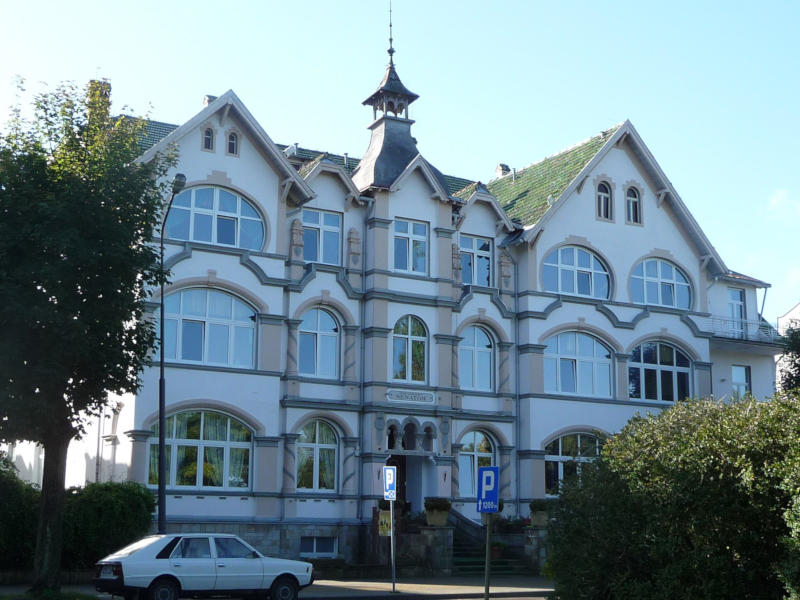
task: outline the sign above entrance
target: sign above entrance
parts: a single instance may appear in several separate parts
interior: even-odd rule
[[[435,396],[434,392],[399,389],[391,389],[386,392],[387,401],[400,402],[432,404],[435,402]]]
[[[499,467],[479,467],[478,472],[478,484],[477,507],[478,512],[485,513],[493,513],[498,512],[499,508],[498,495],[499,497]]]
[[[397,468],[394,466],[383,466],[383,481],[384,499],[390,501],[396,500],[396,472]]]

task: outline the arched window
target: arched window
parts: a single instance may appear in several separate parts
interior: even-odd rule
[[[395,324],[392,337],[393,359],[392,376],[394,380],[405,381],[415,383],[422,383],[426,381],[426,353],[427,333],[423,322],[415,316],[407,315],[400,318]]]
[[[597,192],[596,196],[597,200],[597,217],[601,219],[610,220],[613,218],[612,205],[612,198],[610,186],[605,182],[600,182],[597,187]]]
[[[204,130],[203,137],[203,149],[208,150],[214,150],[214,133],[213,129],[209,127]]]
[[[544,384],[545,392],[600,397],[611,397],[611,368],[612,362],[610,349],[602,342],[588,334],[576,332],[565,332],[547,339],[544,362]]]
[[[198,187],[184,191],[175,197],[166,225],[166,238],[193,241],[256,250],[261,250],[264,242],[265,226],[259,214],[250,202],[238,195],[221,188],[211,187]]]
[[[547,495],[555,495],[559,493],[560,482],[566,477],[580,474],[580,463],[591,461],[600,455],[601,441],[596,435],[582,432],[564,435],[550,442],[545,449],[545,490]]]
[[[336,485],[337,439],[333,428],[326,422],[319,420],[315,420],[306,424],[300,431],[300,435],[297,442],[297,490],[334,491]]]
[[[672,401],[683,400],[691,395],[690,382],[691,363],[689,357],[682,351],[670,344],[659,342],[647,342],[633,349],[628,364],[628,392],[631,399]]]
[[[228,136],[228,142],[227,153],[230,155],[238,155],[239,151],[238,142],[238,135],[235,133],[230,133]]]
[[[254,367],[255,347],[255,311],[241,300],[225,292],[200,288],[192,288],[168,295],[165,299],[164,359],[193,363],[248,368]]]
[[[493,445],[488,435],[480,431],[470,431],[461,439],[462,447],[459,452],[459,494],[463,497],[475,497],[477,492],[478,467],[494,466],[494,450]]]
[[[165,435],[166,439],[167,485],[176,487],[233,488],[246,488],[250,487],[251,454],[253,433],[244,423],[223,413],[208,411],[195,410],[181,412],[167,417]],[[156,486],[158,482],[158,422],[151,429],[149,449],[149,472],[148,483]]]
[[[610,289],[608,272],[602,261],[593,253],[585,249],[571,246],[566,246],[553,251],[545,258],[542,272],[544,291],[603,299],[608,299]]]
[[[631,280],[631,292],[633,302],[641,304],[656,305],[685,309],[689,309],[691,302],[691,289],[687,277],[675,266],[666,260],[658,259],[646,259],[635,266]]]
[[[326,310],[314,308],[305,313],[299,328],[299,372],[304,375],[326,378],[338,378],[339,339],[340,328],[334,316]]]
[[[641,202],[639,192],[635,187],[629,187],[626,193],[626,222],[639,224],[642,222],[641,213]]]
[[[464,331],[462,340],[459,344],[459,383],[462,388],[489,391],[493,389],[494,354],[494,345],[492,339],[486,330],[481,327],[471,326]]]

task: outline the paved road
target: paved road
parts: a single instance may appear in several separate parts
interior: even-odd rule
[[[299,593],[301,600],[337,600],[348,599],[369,600],[373,599],[412,600],[424,600],[428,599],[453,600],[483,598],[484,588],[483,578],[438,577],[440,578],[426,578],[404,579],[397,582],[397,593],[392,593],[391,581],[381,580],[342,581],[338,580],[320,580]],[[492,598],[512,599],[517,598],[531,598],[543,600],[552,589],[551,582],[541,578],[514,576],[498,577],[493,578],[490,590]],[[68,585],[61,589],[66,592],[72,591],[88,594],[93,594],[104,600],[110,600],[110,595],[97,593],[91,585]],[[28,589],[24,584],[11,586],[0,586],[0,595],[10,599]]]

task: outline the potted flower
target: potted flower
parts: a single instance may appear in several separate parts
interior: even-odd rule
[[[450,500],[443,497],[426,497],[424,502],[427,522],[429,526],[436,526],[440,527],[446,525],[451,506]]]

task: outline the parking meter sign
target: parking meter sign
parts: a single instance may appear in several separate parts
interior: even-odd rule
[[[494,513],[499,511],[499,467],[480,467],[478,470],[478,484],[477,507],[478,512]]]
[[[387,500],[392,501],[396,500],[396,466],[383,466],[383,481],[384,499]]]

